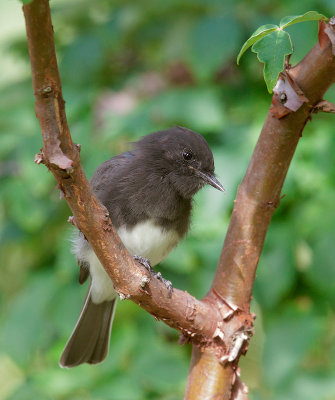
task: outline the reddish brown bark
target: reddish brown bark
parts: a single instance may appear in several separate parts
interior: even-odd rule
[[[278,205],[282,186],[292,157],[302,131],[310,116],[313,106],[322,96],[335,79],[335,63],[330,44],[322,50],[317,44],[300,64],[290,71],[291,76],[309,99],[298,111],[278,120],[269,112],[247,172],[237,194],[233,214],[211,290],[202,302],[187,293],[174,289],[170,299],[165,287],[160,281],[150,278],[146,270],[135,262],[126,250],[112,226],[107,211],[94,196],[80,164],[79,146],[73,144],[67,124],[54,46],[52,25],[48,0],[35,0],[24,7],[36,105],[36,113],[41,126],[44,147],[34,160],[44,163],[54,175],[73,213],[75,225],[85,234],[105,269],[113,280],[116,289],[122,296],[130,299],[164,322],[180,331],[185,339],[194,343],[190,374],[185,398],[191,400],[246,398],[245,389],[236,373],[239,356],[246,351],[248,340],[251,335],[253,317],[248,313],[255,273],[267,229],[274,211]]]
[[[29,4],[23,7],[25,17],[33,80],[33,84],[36,101],[36,114],[41,126],[44,147],[34,160],[38,163],[44,163],[54,175],[62,192],[72,211],[74,217],[72,221],[86,236],[104,267],[113,280],[116,290],[125,298],[129,298],[156,317],[183,333],[184,337],[189,338],[200,344],[218,347],[212,339],[218,323],[222,320],[219,310],[207,302],[202,302],[185,292],[175,289],[169,299],[167,290],[163,283],[156,279],[152,279],[143,267],[135,263],[132,257],[126,250],[112,226],[106,208],[102,206],[93,194],[80,164],[79,146],[73,144],[67,124],[64,103],[54,47],[53,34],[48,0],[35,0]]]
[[[335,60],[329,41],[327,46],[323,51],[317,43],[301,62],[297,66],[290,70],[290,74],[309,100],[297,111],[289,114],[281,119],[274,118],[272,109],[268,114],[247,171],[238,191],[232,216],[211,290],[205,298],[221,298],[237,307],[236,316],[249,312],[252,290],[257,266],[268,227],[275,209],[279,205],[281,191],[291,160],[305,125],[311,117],[312,108],[323,96],[329,87],[335,80]],[[206,352],[199,356],[199,350],[195,347],[193,351],[197,356],[192,358],[188,386],[192,388],[192,392],[187,391],[186,400],[204,400],[217,398],[212,390],[206,396],[194,394],[197,390],[206,393],[205,387],[212,384],[206,378],[205,374],[208,368],[217,372],[218,376],[225,374],[226,379],[221,380],[221,393],[227,393],[227,386],[231,389],[230,374],[213,354]],[[207,360],[200,369],[202,357]],[[235,365],[231,363],[229,368],[234,369]],[[221,397],[226,400],[231,397]]]

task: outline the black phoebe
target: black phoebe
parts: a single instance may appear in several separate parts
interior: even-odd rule
[[[108,210],[111,220],[125,246],[131,254],[148,259],[152,267],[163,260],[185,235],[189,229],[193,195],[207,183],[222,191],[223,187],[215,177],[213,155],[206,141],[201,135],[183,127],[174,128],[149,134],[134,144],[134,149],[114,157],[99,166],[91,180],[91,184],[95,194]],[[87,295],[77,323],[60,359],[60,366],[70,368],[84,363],[95,364],[103,361],[108,354],[111,327],[115,311],[117,295],[113,288],[113,284],[84,236],[80,233],[74,241],[73,251],[80,267],[79,283],[83,283],[90,274],[90,283]],[[163,280],[167,285],[170,291],[169,281]]]

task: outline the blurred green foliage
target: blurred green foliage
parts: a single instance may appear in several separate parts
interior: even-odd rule
[[[204,296],[212,280],[232,209],[234,196],[245,171],[270,103],[262,75],[262,67],[251,53],[246,54],[238,68],[235,61],[242,44],[258,26],[314,9],[330,17],[334,13],[333,0],[229,1],[174,0],[133,2],[129,0],[53,0],[51,4],[57,49],[69,122],[74,141],[82,144],[82,162],[89,177],[98,164],[127,148],[127,143],[149,132],[179,124],[200,132],[205,136],[214,152],[217,173],[227,190],[224,196],[208,186],[197,195],[191,232],[161,266],[162,273],[179,288],[187,290],[197,297]],[[177,346],[177,334],[128,301],[119,302],[112,335],[110,355],[104,364],[92,367],[86,365],[68,371],[58,368],[58,358],[78,316],[86,289],[77,284],[77,266],[70,252],[72,229],[65,223],[70,213],[65,201],[60,201],[53,176],[42,166],[33,164],[34,155],[42,146],[38,123],[35,116],[24,25],[19,2],[7,1],[0,4],[0,15],[3,32],[0,38],[1,63],[0,68],[0,247],[1,257],[0,306],[0,400],[54,399],[61,400],[141,400],[154,399],[173,400],[182,398],[189,365],[190,346]],[[300,142],[283,190],[285,194],[271,224],[257,274],[253,308],[257,311],[256,332],[246,358],[242,360],[242,374],[251,391],[251,399],[331,400],[335,398],[335,246],[335,141],[333,116],[317,114],[307,126]],[[310,22],[288,27],[295,49],[291,62],[298,62],[316,41],[317,23]],[[334,102],[335,88],[326,95]]]

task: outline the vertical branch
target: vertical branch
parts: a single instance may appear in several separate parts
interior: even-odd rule
[[[192,368],[189,377],[186,388],[185,399],[218,400],[229,399],[231,395],[231,385],[234,375],[234,371],[228,366],[224,366],[217,362],[217,356],[210,350],[201,351],[198,347],[193,346],[192,352],[191,363]]]
[[[71,167],[71,159],[77,160],[79,155],[73,145],[68,126],[66,117],[60,77],[59,75],[53,37],[53,33],[50,10],[48,1],[39,2],[33,0],[29,5],[23,6],[23,10],[25,18],[29,53],[31,64],[33,85],[36,99],[36,114],[40,122],[42,132],[46,132],[43,136],[45,156],[51,164],[64,169]],[[46,142],[47,140],[51,141],[50,145]]]
[[[274,212],[280,201],[281,190],[290,164],[300,137],[316,102],[321,99],[328,88],[335,80],[335,60],[330,43],[323,50],[317,43],[313,48],[297,66],[290,70],[290,76],[307,97],[309,102],[300,107],[297,112],[292,112],[282,119],[276,119],[271,108],[268,114],[244,178],[238,190],[232,216],[212,286],[205,300],[231,307],[233,318],[240,318],[249,313],[252,291],[256,270],[263,246],[267,230]],[[189,400],[226,399],[237,398],[236,392],[233,388],[234,376],[237,367],[238,357],[230,363],[219,361],[216,356],[208,351],[199,352],[197,348],[193,347],[192,358],[185,399]],[[197,382],[203,382],[201,393],[191,389],[197,386]],[[241,353],[246,352],[247,340],[241,347]],[[211,380],[202,379],[206,374],[210,374]],[[212,381],[220,382],[219,386],[213,386]],[[231,346],[237,337],[231,341]],[[244,395],[241,391],[239,396]]]

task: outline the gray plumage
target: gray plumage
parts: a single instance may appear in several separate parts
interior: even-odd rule
[[[92,188],[99,200],[106,206],[112,222],[125,246],[132,254],[148,258],[152,266],[163,260],[185,235],[189,229],[192,206],[192,197],[204,184],[209,184],[220,190],[224,189],[214,176],[214,164],[212,152],[202,136],[185,128],[175,127],[171,129],[150,134],[133,144],[133,150],[116,156],[100,165],[97,169],[91,181]],[[113,288],[112,282],[101,265],[84,236],[80,233],[74,242],[74,249],[80,269],[79,282],[83,283],[90,275],[90,285],[86,299],[78,321],[60,359],[60,366],[69,368],[84,363],[96,364],[104,360],[108,352],[110,332],[116,305],[117,294]]]
[[[111,301],[107,301],[97,304],[93,303],[91,297],[88,295],[84,303],[80,316],[72,334],[64,349],[60,359],[60,366],[70,368],[83,364],[81,363],[96,364],[105,359],[108,353],[111,327],[115,312],[116,304],[116,298]]]

